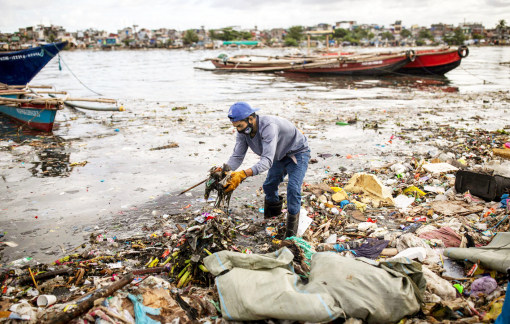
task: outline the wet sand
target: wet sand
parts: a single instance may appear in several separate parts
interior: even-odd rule
[[[279,115],[294,121],[309,138],[312,154],[319,162],[310,165],[305,182],[318,181],[329,172],[337,172],[341,167],[353,172],[369,167],[372,160],[393,161],[403,155],[438,150],[428,142],[409,142],[389,139],[403,129],[424,128],[415,134],[435,138],[434,134],[426,130],[428,125],[441,124],[466,128],[501,129],[510,124],[508,109],[509,93],[504,86],[477,84],[478,91],[463,91],[473,85],[452,85],[453,81],[420,78],[382,78],[378,83],[393,83],[392,87],[362,86],[373,83],[351,79],[340,80],[324,79],[302,81],[306,88],[301,88],[292,80],[293,90],[285,91],[267,84],[259,86],[264,90],[250,92],[250,84],[263,76],[254,76],[250,82],[243,85],[245,92],[233,90],[220,100],[206,89],[195,97],[189,93],[190,100],[173,101],[153,99],[147,89],[145,95],[133,94],[146,100],[134,100],[127,95],[120,101],[128,111],[120,113],[83,111],[67,108],[57,114],[57,128],[52,135],[26,131],[18,136],[10,133],[15,127],[8,119],[0,118],[0,170],[1,212],[0,233],[6,232],[3,240],[16,242],[20,246],[5,249],[4,262],[30,256],[41,262],[52,261],[87,240],[91,233],[105,230],[114,235],[125,236],[144,233],[143,224],[155,225],[157,217],[166,214],[172,215],[199,208],[205,203],[198,201],[204,195],[202,186],[191,191],[191,196],[175,196],[178,192],[204,179],[211,166],[226,162],[234,146],[235,131],[226,117],[227,108],[236,100],[249,100],[252,105],[262,109],[261,113]],[[231,204],[234,214],[261,222],[262,196],[257,196],[256,191],[265,179],[264,174],[247,181],[234,193]],[[345,83],[337,90],[319,91],[328,82]],[[249,151],[242,167],[249,167],[257,161],[257,156]],[[334,122],[352,119],[356,116],[359,121],[352,126],[337,126]],[[179,147],[157,150],[151,149],[178,142]],[[233,78],[202,71],[200,78],[210,77],[207,73],[219,78]],[[85,161],[87,165],[71,167],[72,163]],[[333,154],[328,158],[319,158],[318,154]],[[187,108],[173,110],[174,106]],[[270,75],[266,78],[282,78]]]

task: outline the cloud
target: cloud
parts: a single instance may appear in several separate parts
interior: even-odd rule
[[[510,7],[510,1],[506,0],[486,0],[486,4],[493,7],[499,7],[497,8],[504,7]]]
[[[477,0],[373,0],[369,1],[351,0],[256,0],[193,0],[189,1],[165,0],[92,0],[84,1],[48,0],[43,3],[35,0],[0,0],[2,15],[0,22],[0,31],[7,32],[15,31],[20,27],[34,26],[40,23],[47,24],[62,25],[69,31],[81,30],[92,27],[113,32],[136,23],[141,28],[155,29],[164,27],[182,30],[192,28],[198,28],[203,25],[207,29],[236,25],[245,28],[251,28],[256,25],[261,29],[267,29],[297,25],[311,26],[320,23],[332,23],[343,20],[354,20],[360,23],[375,23],[387,26],[397,20],[402,20],[404,26],[418,25],[425,26],[440,22],[457,25],[465,20],[483,22],[486,27],[494,27],[498,20],[510,16],[510,0],[487,0],[481,3]],[[498,8],[495,16],[493,8]]]

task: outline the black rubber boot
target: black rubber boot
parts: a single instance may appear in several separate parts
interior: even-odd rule
[[[299,213],[295,215],[292,215],[288,214],[287,219],[287,226],[286,230],[285,239],[297,235],[297,232],[299,220]]]
[[[264,204],[264,218],[269,218],[273,217],[278,216],[282,213],[283,200],[283,196],[279,196],[279,202],[273,203],[270,202],[265,199]]]

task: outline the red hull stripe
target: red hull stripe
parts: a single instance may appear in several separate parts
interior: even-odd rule
[[[30,127],[30,128],[46,132],[51,132],[53,128],[54,123],[39,123],[29,122],[27,125],[26,121],[21,120],[13,117],[11,116],[7,116],[11,119],[21,124],[26,124],[26,126]]]
[[[410,62],[403,67],[405,68],[416,68],[438,66],[444,65],[456,62],[462,59],[457,52],[449,53],[439,53],[431,55],[417,55],[414,62]]]

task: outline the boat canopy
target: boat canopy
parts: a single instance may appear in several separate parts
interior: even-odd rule
[[[229,45],[233,44],[240,45],[258,45],[259,42],[257,41],[225,41],[224,40],[223,45]]]

